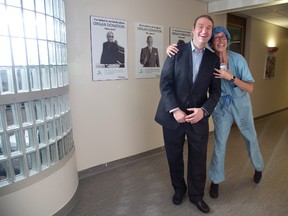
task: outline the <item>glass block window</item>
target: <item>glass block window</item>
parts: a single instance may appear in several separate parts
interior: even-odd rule
[[[0,0],[0,116],[0,187],[4,187],[27,178],[53,166],[67,156],[74,147],[73,142],[69,102],[66,39],[65,8],[63,0]]]

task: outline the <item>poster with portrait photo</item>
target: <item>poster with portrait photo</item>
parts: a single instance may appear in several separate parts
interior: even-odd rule
[[[160,77],[161,69],[164,60],[163,59],[163,27],[161,26],[151,24],[135,23],[136,41],[135,49],[136,49],[135,53],[136,63],[136,78],[151,78]]]
[[[190,41],[191,41],[191,30],[189,30],[177,28],[170,27],[170,44],[173,44],[186,43]]]
[[[92,65],[92,81],[115,80],[119,80],[128,79],[127,58],[127,21],[118,19],[90,16],[91,39]]]

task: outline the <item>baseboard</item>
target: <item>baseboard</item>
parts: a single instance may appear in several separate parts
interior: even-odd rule
[[[286,111],[288,110],[288,107],[281,109],[267,114],[254,118],[255,121],[261,119],[268,117],[281,112]]]
[[[100,173],[122,166],[126,164],[132,163],[138,160],[152,156],[153,156],[156,154],[162,153],[164,150],[164,146],[141,153],[121,159],[110,162],[92,167],[82,171],[78,172],[78,175],[79,179],[83,179],[96,174]]]

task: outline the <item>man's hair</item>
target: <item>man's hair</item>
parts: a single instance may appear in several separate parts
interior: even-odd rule
[[[205,18],[209,19],[212,23],[212,27],[214,27],[214,22],[212,18],[210,17],[212,16],[206,15],[201,15],[197,17],[194,22],[194,25],[193,25],[195,29],[197,21],[201,18]]]

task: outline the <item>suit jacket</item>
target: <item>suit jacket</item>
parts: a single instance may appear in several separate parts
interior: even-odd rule
[[[103,48],[100,63],[103,64],[115,64],[119,63],[117,61],[118,50],[118,45],[114,42],[104,42],[103,44]]]
[[[204,107],[211,115],[221,95],[221,86],[220,79],[216,79],[213,73],[215,68],[220,68],[220,62],[218,56],[207,48],[204,50],[202,61],[200,65],[198,75],[194,83],[192,78],[193,74],[193,68],[191,42],[189,42],[178,46],[179,50],[177,54],[171,57],[167,57],[163,66],[160,79],[160,86],[161,96],[155,117],[155,121],[162,125],[164,127],[173,130],[181,125],[174,118],[173,113],[169,113],[169,111],[177,107],[188,114],[187,108],[197,108]],[[207,130],[208,124],[208,118],[204,118],[197,123],[191,126],[198,130]],[[210,94],[208,98],[207,92]]]
[[[157,48],[152,47],[152,52],[149,51],[148,47],[146,47],[141,49],[140,59],[140,63],[144,66],[142,67],[160,67],[159,61],[159,57],[158,50]]]

